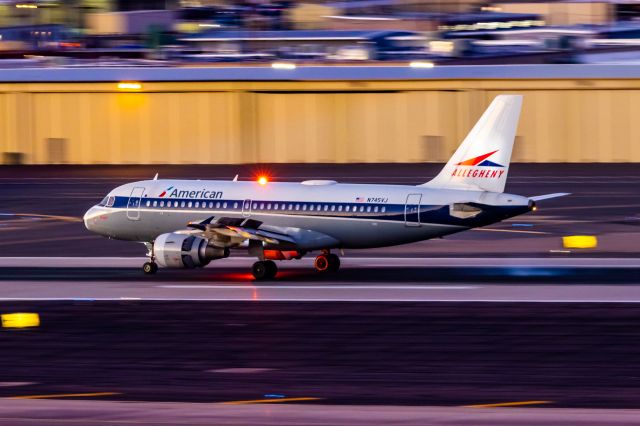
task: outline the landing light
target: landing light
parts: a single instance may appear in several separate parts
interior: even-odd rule
[[[260,176],[257,181],[258,183],[259,184],[263,186],[267,184],[268,182],[268,178],[265,176]]]
[[[128,91],[132,91],[141,90],[142,88],[142,84],[138,82],[119,82],[117,86],[118,90]]]

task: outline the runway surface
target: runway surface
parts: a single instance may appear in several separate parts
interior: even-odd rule
[[[2,256],[46,256],[53,252],[58,256],[143,256],[145,251],[141,245],[104,239],[85,230],[80,218],[88,208],[99,201],[113,188],[126,182],[152,178],[157,172],[163,178],[232,179],[236,173],[243,179],[253,179],[261,171],[268,171],[274,181],[300,181],[308,179],[333,179],[343,182],[364,183],[419,184],[429,180],[441,169],[442,164],[343,164],[297,165],[274,164],[229,166],[209,165],[181,166],[48,166],[0,167],[0,252]],[[571,196],[539,203],[539,211],[521,216],[496,225],[439,239],[398,247],[347,252],[361,256],[460,257],[549,257],[562,256],[561,236],[579,234],[596,235],[600,242],[595,250],[571,251],[570,256],[635,257],[640,250],[640,168],[633,164],[512,164],[506,190],[510,192],[523,195],[536,195],[559,192],[572,192]]]
[[[412,301],[569,302],[607,302],[640,303],[640,259],[586,259],[503,259],[381,258],[344,258],[342,269],[338,273],[326,275],[315,273],[311,259],[280,262],[281,269],[276,280],[257,283],[249,272],[253,258],[229,258],[214,262],[212,267],[196,270],[161,270],[153,277],[142,274],[140,267],[145,258],[51,258],[44,260],[37,258],[0,258],[0,300],[117,300],[124,299],[157,300],[260,301],[324,301],[343,302]]]
[[[543,408],[637,408],[640,404],[640,379],[638,373],[640,354],[640,309],[634,304],[557,303],[553,304],[522,303],[340,302],[157,302],[132,300],[112,302],[90,301],[60,302],[0,302],[0,312],[37,312],[42,322],[37,329],[3,330],[0,345],[2,377],[0,397],[27,398],[216,403],[272,400],[311,405],[458,406],[517,403]]]

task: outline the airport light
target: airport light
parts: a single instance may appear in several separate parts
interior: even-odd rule
[[[564,249],[592,249],[597,248],[597,237],[590,235],[575,235],[573,236],[566,236],[562,237],[563,245]]]
[[[270,65],[274,69],[293,70],[297,68],[296,64],[287,62],[275,62]]]
[[[265,176],[260,176],[257,181],[259,185],[264,186],[268,183],[268,178]]]
[[[9,314],[5,314],[1,315],[2,327],[5,328],[19,328],[38,327],[40,324],[40,319],[38,313],[13,313]]]
[[[118,90],[127,91],[137,91],[142,89],[142,84],[139,82],[134,82],[128,81],[130,82],[119,82],[117,86]]]
[[[436,65],[432,62],[422,61],[413,61],[408,65],[412,68],[432,68]]]
[[[33,4],[16,4],[15,6],[16,8],[27,9],[37,9],[38,7],[37,5]]]

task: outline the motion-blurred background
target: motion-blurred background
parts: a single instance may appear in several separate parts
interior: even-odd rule
[[[630,0],[572,1],[385,0],[325,1],[272,1],[50,0],[25,2],[1,1],[0,11],[0,162],[4,164],[140,164],[347,163],[445,162],[496,93],[524,93],[524,107],[513,159],[517,162],[640,162],[640,120],[633,120],[640,103],[637,63],[640,59],[640,2]]]

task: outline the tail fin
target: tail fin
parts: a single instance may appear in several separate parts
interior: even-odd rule
[[[503,192],[505,185],[521,108],[522,100],[522,95],[499,95],[493,101],[459,147],[447,164],[436,177],[422,186],[437,188],[479,190],[494,192]]]

